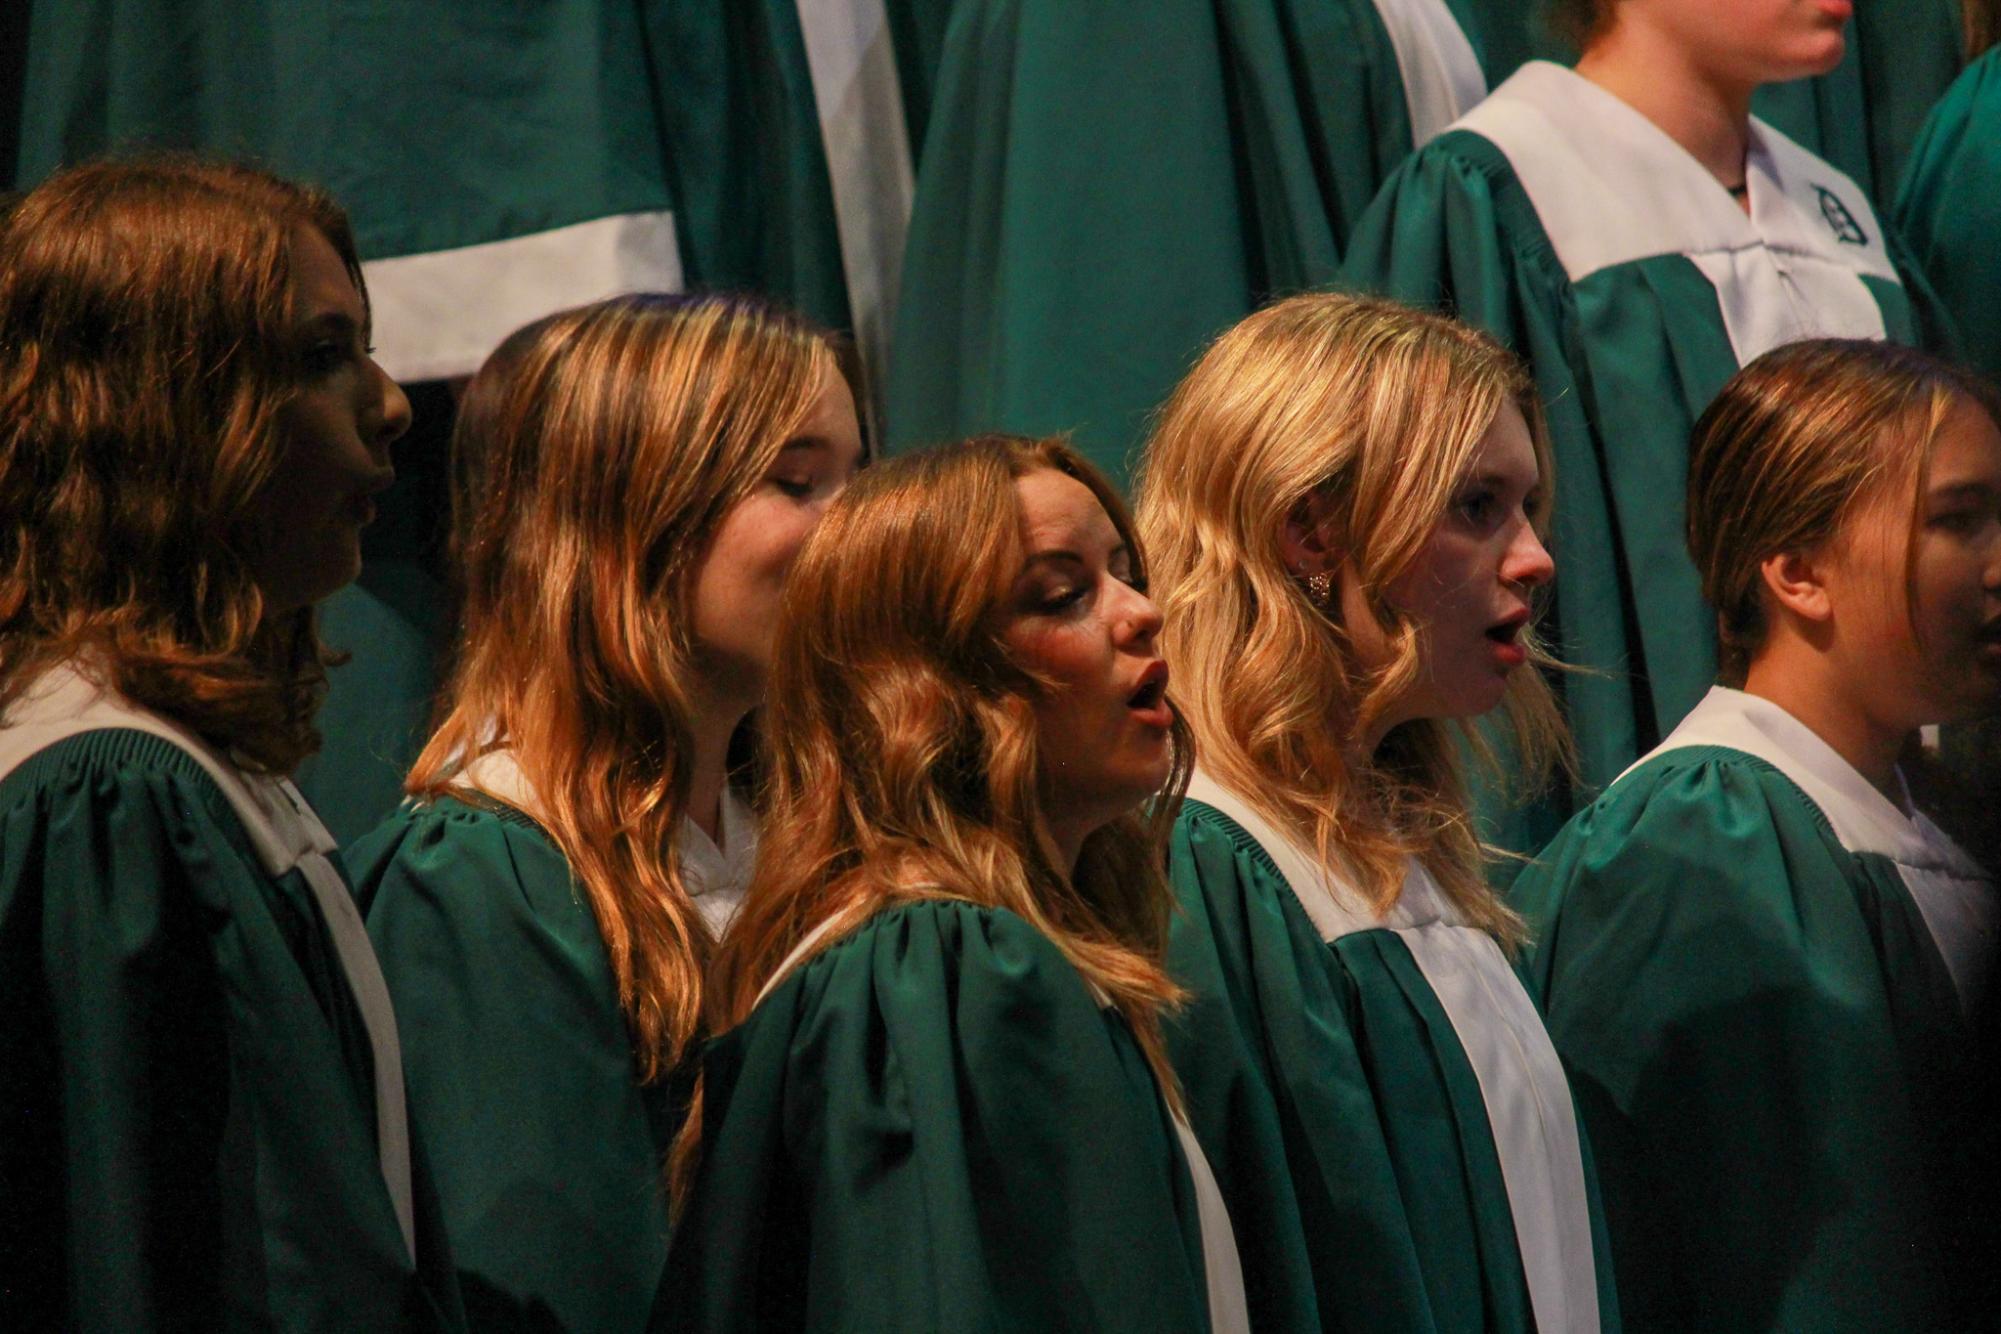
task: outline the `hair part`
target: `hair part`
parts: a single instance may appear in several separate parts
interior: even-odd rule
[[[1147,449],[1141,475],[1138,525],[1154,559],[1154,589],[1165,619],[1161,640],[1205,769],[1357,884],[1379,912],[1396,901],[1411,856],[1423,861],[1467,920],[1512,945],[1523,934],[1519,919],[1484,883],[1481,845],[1471,825],[1454,727],[1432,719],[1395,727],[1364,766],[1351,758],[1374,724],[1421,677],[1421,625],[1387,602],[1388,585],[1415,559],[1444,516],[1495,416],[1511,404],[1527,422],[1543,485],[1533,518],[1540,533],[1552,486],[1550,453],[1538,398],[1519,362],[1490,337],[1454,321],[1379,299],[1313,293],[1284,300],[1248,317],[1217,340],[1170,397]],[[1280,542],[1283,525],[1317,492],[1332,503],[1351,570],[1394,654],[1383,670],[1364,671],[1338,611],[1322,612],[1288,566]],[[1517,672],[1507,687],[1506,714],[1531,788],[1568,754],[1568,737],[1542,671],[1553,662],[1530,633],[1523,638],[1536,670]],[[1476,729],[1458,727],[1478,755],[1492,759]]]
[[[811,932],[817,954],[894,905],[951,899],[1015,913],[1044,935],[1129,1022],[1170,1104],[1180,1097],[1161,1037],[1160,1012],[1182,998],[1164,965],[1171,898],[1164,875],[1164,846],[1191,763],[1189,737],[1176,722],[1172,776],[1150,812],[1125,815],[1086,837],[1075,871],[1052,863],[1045,833],[1034,701],[1045,684],[1005,644],[1006,606],[1025,559],[1017,480],[1046,468],[1089,487],[1132,552],[1136,579],[1145,569],[1144,553],[1119,495],[1098,471],[1061,439],[983,438],[898,457],[863,473],[830,509],[800,555],[787,591],[765,722],[769,753],[768,820],[786,836],[763,845],[753,887],[715,961],[710,1002],[718,1031],[742,1022]],[[676,1147],[676,1181],[688,1183],[700,1136],[699,1109]]]
[[[533,815],[561,850],[600,929],[631,1037],[638,1077],[650,1083],[674,1069],[700,1034],[704,967],[714,944],[680,874],[679,844],[691,777],[693,728],[700,697],[691,605],[701,564],[727,514],[759,486],[786,442],[807,418],[836,359],[828,338],[796,316],[747,297],[638,295],[619,297],[543,319],[501,345],[467,389],[474,408],[454,435],[454,542],[463,601],[459,647],[441,703],[439,724],[408,775],[407,789],[420,799],[465,792],[462,773],[475,757],[508,749],[536,794]]]
[[[1977,375],[1920,351],[1887,342],[1818,338],[1782,346],[1753,360],[1728,381],[1694,426],[1688,475],[1686,541],[1717,623],[1722,684],[1741,686],[1769,630],[1763,564],[1774,555],[1827,549],[1858,511],[1904,492],[1909,496],[1912,532],[1905,578],[1910,583],[1931,455],[1942,425],[1957,405],[1970,402],[2001,424],[2001,396]]]
[[[243,165],[173,155],[91,163],[58,173],[15,202],[0,223],[0,516],[0,708],[52,663],[76,660],[123,697],[188,725],[250,770],[287,774],[319,746],[312,719],[324,692],[327,663],[310,609],[270,617],[249,564],[258,554],[252,507],[286,447],[281,420],[304,375],[293,329],[292,244],[298,227],[317,229],[335,249],[365,302],[361,269],[345,213],[325,194]]]

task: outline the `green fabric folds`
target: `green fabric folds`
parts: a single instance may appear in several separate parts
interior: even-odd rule
[[[1955,1184],[1975,1179],[1990,1126],[1972,1122],[1968,1041],[1952,982],[1915,904],[1887,860],[1845,851],[1816,807],[1773,766],[1732,749],[1696,745],[1653,757],[1576,817],[1513,887],[1538,941],[1529,964],[1596,1152],[1626,1323],[1643,1330],[1873,1330],[1959,1328],[1969,1245],[1988,1245]]]
[[[705,1058],[704,1152],[699,1177],[672,1244],[656,1325],[667,1330],[1113,1331],[1153,1334],[1207,1330],[1207,1302],[1194,1194],[1169,1118],[1139,1047],[1115,1012],[1103,1009],[1050,941],[1009,912],[930,900],[884,911],[783,979],[741,1027],[713,1042]]]
[[[1696,704],[1715,679],[1714,625],[1685,549],[1683,530],[1687,446],[1694,421],[1738,366],[1713,283],[1684,255],[1666,254],[1610,265],[1572,282],[1504,151],[1479,134],[1458,129],[1433,140],[1394,175],[1352,236],[1343,274],[1349,286],[1450,313],[1495,335],[1527,361],[1548,416],[1555,470],[1554,554],[1559,564],[1547,632],[1566,661],[1595,670],[1557,680],[1576,737],[1586,789],[1600,789],[1650,748]],[[1864,279],[1893,340],[1950,347],[1950,324],[1892,236],[1889,248],[1907,285]],[[1552,836],[1570,807],[1567,793],[1524,807],[1488,790],[1479,799],[1487,837],[1504,846],[1530,852]]]
[[[400,811],[348,851],[348,862],[399,1015],[413,1120],[428,1145],[469,1316],[478,1330],[634,1330],[644,1326],[666,1253],[668,1228],[663,1169],[686,1099],[678,1081],[638,1086],[627,1030],[600,932],[558,849],[532,821],[514,810],[474,807],[449,797]]]
[[[301,873],[267,877],[227,799],[189,754],[143,732],[111,728],[52,744],[0,782],[0,1008],[0,1172],[8,1198],[0,1213],[0,1325],[12,1329],[460,1329],[464,1321],[420,1146],[412,1149],[420,1270],[414,1273],[377,1158],[371,1046],[330,935]]]
[[[1371,0],[1149,0],[1143,20],[1130,7],[1059,0],[997,0],[956,6],[941,58],[909,236],[889,389],[891,443],[901,448],[997,429],[1034,433],[1068,431],[1113,478],[1124,481],[1152,414],[1210,339],[1273,295],[1330,282],[1353,221],[1413,144],[1395,53]]]
[[[1401,938],[1389,930],[1365,930],[1324,943],[1279,870],[1251,836],[1217,809],[1190,800],[1179,815],[1171,846],[1171,874],[1181,906],[1175,922],[1169,965],[1194,998],[1169,1028],[1171,1050],[1189,1102],[1189,1116],[1225,1195],[1237,1233],[1254,1327],[1289,1330],[1532,1330],[1534,1322],[1505,1183],[1477,1077],[1445,1012]],[[1618,1328],[1617,1303],[1601,1243],[1598,1286],[1602,1328]]]
[[[1959,327],[1970,362],[1990,377],[2001,375],[2001,252],[1994,240],[2001,232],[2001,99],[2001,47],[1970,65],[1934,109],[1916,144],[1895,205],[1895,222]]]

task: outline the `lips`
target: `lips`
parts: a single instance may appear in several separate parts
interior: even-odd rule
[[[1166,698],[1166,691],[1169,675],[1167,664],[1157,658],[1142,672],[1138,687],[1127,697],[1127,706],[1136,720],[1147,725],[1164,729],[1172,725],[1174,713]]]
[[[1488,627],[1483,633],[1493,646],[1493,653],[1497,662],[1504,668],[1509,669],[1519,666],[1527,660],[1527,651],[1518,638],[1530,618],[1527,609],[1518,609]]]

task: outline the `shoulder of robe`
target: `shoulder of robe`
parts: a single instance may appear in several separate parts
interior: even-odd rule
[[[253,867],[259,863],[237,813],[213,777],[188,750],[152,733],[116,726],[80,733],[55,742],[31,756],[0,781],[0,820],[46,820],[75,811],[121,812],[127,821],[147,810],[176,847],[187,837],[224,837]],[[64,822],[78,828],[94,828],[105,823],[90,817],[79,824],[72,818]]]

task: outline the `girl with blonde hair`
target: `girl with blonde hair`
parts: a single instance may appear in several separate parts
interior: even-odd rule
[[[1259,1323],[1272,1328],[1595,1330],[1616,1323],[1584,1155],[1561,1067],[1510,961],[1521,923],[1485,883],[1453,728],[1505,705],[1504,745],[1527,779],[1546,772],[1565,744],[1532,634],[1534,601],[1553,573],[1540,536],[1552,481],[1537,401],[1519,365],[1488,336],[1381,300],[1313,294],[1275,304],[1222,335],[1169,399],[1145,458],[1138,517],[1164,611],[1162,641],[1200,760],[1170,846],[1177,916],[1169,969],[1195,995],[1170,1037],[1193,1122],[1247,1242],[1247,1285]]]
[[[696,1331],[1058,1329],[1161,1332],[1246,1329],[1234,1243],[1205,1165],[1185,1127],[1161,1039],[1161,1014],[1181,997],[1162,966],[1170,905],[1158,853],[1188,756],[1153,645],[1159,614],[1145,595],[1145,561],[1115,492],[1063,442],[988,437],[890,461],[857,479],[806,545],[786,598],[768,708],[770,822],[786,839],[767,843],[742,915],[717,957],[710,995],[718,1030],[705,1059],[700,1120],[684,1131],[683,1179],[691,1182],[662,1290],[666,1328]]]
[[[455,1328],[463,1324],[447,1252],[408,1128],[397,1020],[329,835],[287,777],[320,743],[314,724],[330,657],[317,635],[315,605],[359,573],[360,531],[392,477],[388,447],[409,425],[408,401],[369,356],[370,312],[346,215],[324,194],[239,166],[173,157],[85,165],[50,177],[0,217],[0,1010],[0,1327],[15,1329]]]
[[[747,792],[731,785],[731,749],[764,694],[780,587],[803,540],[858,465],[862,449],[852,396],[828,339],[790,315],[738,297],[630,295],[548,318],[498,352],[474,388],[482,409],[455,440],[462,631],[438,726],[407,779],[412,801],[350,851],[350,866],[406,1025],[413,1111],[436,1159],[440,1193],[474,1321],[483,1329],[543,1321],[589,1330],[640,1328],[657,1286],[668,1235],[664,1160],[683,1110],[701,1027],[703,970],[747,881],[758,831]]]
[[[1918,726],[1994,714],[2001,691],[2001,399],[1970,374],[1889,344],[1822,339],[1769,352],[1734,377],[1699,421],[1691,450],[1687,537],[1723,647],[1721,680],[1671,735],[1572,820],[1515,887],[1537,938],[1531,971],[1599,1153],[1617,1273],[1631,1323],[1652,1329],[1926,1329],[1974,1327],[1990,1311],[1991,1199],[1980,1192],[1994,1109],[1974,1095],[1992,1060],[1967,1034],[1991,975],[2001,911],[1991,882],[1908,801],[1897,758]]]

